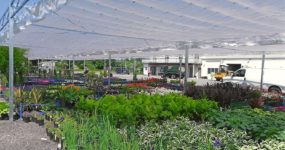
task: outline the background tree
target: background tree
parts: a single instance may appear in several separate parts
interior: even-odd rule
[[[23,83],[24,81],[24,76],[27,72],[27,60],[28,60],[26,56],[27,50],[25,49],[18,48],[14,48],[14,69],[15,75],[14,73],[15,79],[15,83],[18,84]],[[2,74],[6,76],[7,80],[8,79],[9,71],[9,47],[5,46],[0,46],[0,69]]]

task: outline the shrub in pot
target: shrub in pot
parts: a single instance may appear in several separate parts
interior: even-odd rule
[[[264,98],[262,96],[260,91],[256,90],[249,92],[248,95],[248,104],[253,108],[261,108],[264,104]]]

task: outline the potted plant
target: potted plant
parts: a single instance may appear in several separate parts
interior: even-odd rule
[[[36,111],[32,111],[31,113],[30,111],[30,118],[32,122],[36,122],[37,118],[37,116],[40,114]]]
[[[0,102],[0,120],[4,120],[7,119],[9,111],[9,104],[5,102]]]
[[[43,126],[44,124],[44,115],[40,115],[40,114],[36,116],[36,122],[39,126]]]
[[[55,142],[60,143],[62,138],[62,131],[58,128],[57,127],[54,131],[54,138]]]
[[[42,96],[42,91],[38,89],[34,88],[33,88],[29,94],[30,100],[31,98],[31,103],[35,104],[39,104],[41,100]],[[37,105],[36,108],[37,111],[39,109]]]
[[[29,111],[24,111],[23,114],[23,121],[27,123],[31,121],[31,115]]]
[[[248,93],[248,104],[253,108],[261,108],[264,104],[264,98],[262,96],[261,92],[257,90],[254,90]]]
[[[44,126],[46,130],[47,136],[51,138],[51,132],[52,126],[52,122],[48,121],[47,121]]]

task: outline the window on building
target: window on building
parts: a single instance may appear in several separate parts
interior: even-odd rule
[[[219,72],[218,71],[218,68],[208,68],[208,74],[215,73]]]

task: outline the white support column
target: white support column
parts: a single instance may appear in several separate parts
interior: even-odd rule
[[[38,64],[38,68],[37,66],[38,72],[38,78],[40,75],[40,65],[39,58],[38,58],[37,62]]]
[[[181,74],[182,69],[181,71],[182,65],[182,58],[183,60],[182,56],[179,56],[179,83],[181,83],[181,79],[182,73]]]
[[[70,73],[71,69],[71,66],[70,57],[68,60],[69,69],[68,67]]]
[[[185,43],[185,70],[184,85],[184,93],[186,93],[187,89],[187,83],[189,75],[189,66],[188,62],[189,56],[189,48],[190,44],[189,46],[190,43]]]
[[[72,82],[74,85],[74,79],[75,65],[75,59],[73,55],[73,59],[72,62],[73,60],[72,65],[73,63],[72,68]]]
[[[30,62],[29,58],[27,59],[27,63],[28,67],[27,65],[27,71],[28,75],[27,75],[29,78],[30,74],[30,64],[29,60]]]
[[[136,59],[134,59],[133,70],[134,68],[133,73],[133,80],[137,80],[136,67]]]
[[[110,80],[111,76],[111,54],[109,51],[109,60],[108,73],[108,86],[110,89],[111,85],[111,78]]]
[[[194,79],[195,75],[195,63],[193,61],[192,72],[192,76]]]
[[[13,11],[12,4],[13,0],[10,0],[9,9],[9,93],[9,103],[10,107],[9,116],[9,121],[12,122],[13,122],[13,117],[14,109],[13,105],[14,99],[14,92],[13,88],[14,84],[14,43],[13,39],[14,33],[13,29],[14,27],[14,21],[12,17]]]
[[[261,76],[260,87],[260,91],[264,90],[263,89],[263,81],[264,71],[265,57],[265,52],[263,52],[262,55],[262,61],[261,72]]]
[[[85,58],[83,62],[84,64],[83,65],[83,69],[85,73]]]

